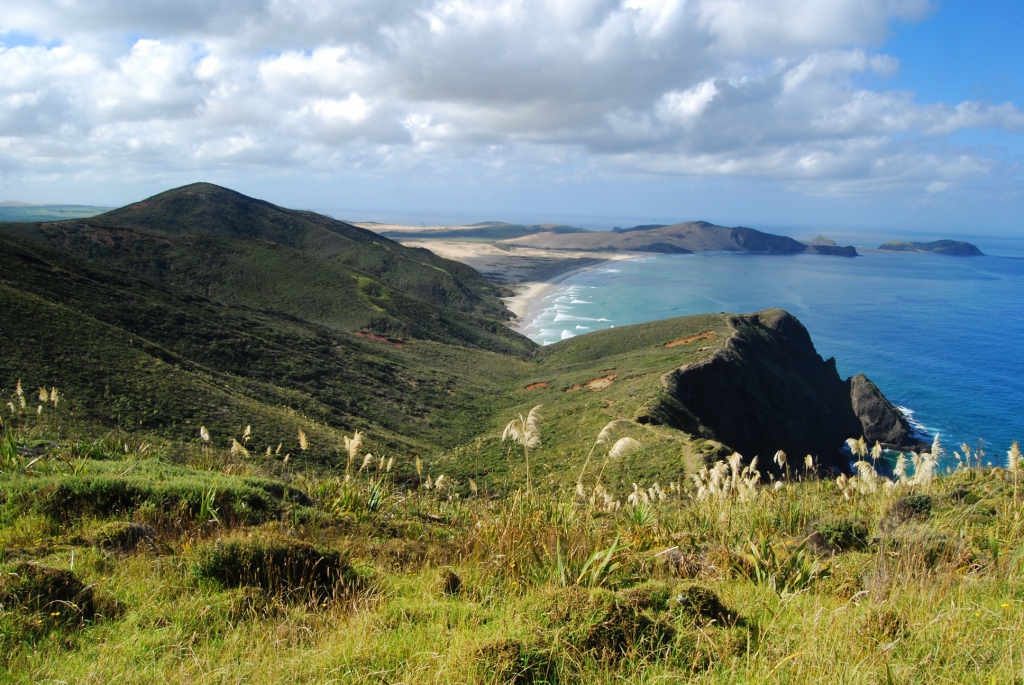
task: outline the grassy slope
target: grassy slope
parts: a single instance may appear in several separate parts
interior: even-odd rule
[[[368,478],[349,491],[361,495],[337,505],[338,482],[300,477],[294,483],[321,496],[296,519],[289,514],[258,528],[201,522],[173,508],[135,510],[135,520],[155,525],[158,545],[126,554],[104,553],[88,543],[111,515],[94,509],[66,516],[33,507],[24,497],[0,506],[0,569],[8,573],[26,560],[69,571],[91,586],[111,619],[76,625],[8,603],[0,617],[0,672],[5,682],[317,683],[321,682],[486,683],[522,682],[515,674],[526,668],[535,682],[583,683],[660,682],[791,684],[821,682],[822,673],[837,683],[1013,683],[1022,676],[1018,636],[1024,632],[1024,526],[1020,514],[1019,488],[991,469],[973,469],[923,486],[844,497],[833,481],[795,483],[776,493],[764,487],[753,501],[693,500],[692,492],[670,493],[664,501],[607,513],[573,505],[568,498],[543,498],[530,507],[517,500],[449,500],[446,492],[386,493],[383,507],[367,509]],[[197,556],[219,539],[259,530],[345,552],[366,579],[366,593],[354,601],[286,601],[256,590],[230,589],[193,573]],[[613,555],[616,567],[600,579],[602,597],[627,597],[629,589],[650,581],[666,583],[674,596],[695,584],[716,594],[736,619],[709,621],[679,616],[670,624],[674,634],[660,646],[623,640],[616,630],[638,620],[628,609],[590,625],[585,615],[552,624],[547,617],[560,594],[559,553],[574,577],[592,552],[609,548],[614,539],[629,546]],[[866,535],[854,549],[815,560],[831,572],[796,593],[781,593],[750,575],[749,540],[766,539],[783,559],[817,521],[838,519],[866,526]],[[138,472],[164,478],[164,488],[187,497],[196,475],[212,481],[215,474],[143,461]],[[898,496],[926,493],[931,497],[931,512],[902,523],[890,515]],[[123,461],[81,462],[79,476],[61,476],[66,483],[117,474],[136,462],[131,453]],[[270,491],[266,483],[221,474],[220,488],[240,498]],[[53,480],[52,476],[0,475],[4,492],[28,492]],[[621,645],[621,653],[588,652],[586,635]],[[683,574],[657,553],[675,547],[689,562]],[[458,596],[443,594],[441,580],[452,571],[463,581]],[[510,664],[499,658],[510,649],[529,656]]]
[[[9,267],[0,279],[3,318],[0,372],[9,391],[17,377],[35,385],[57,386],[83,407],[82,418],[173,436],[190,436],[203,423],[223,439],[239,431],[238,421],[288,435],[303,424],[325,459],[340,442],[336,431],[368,430],[386,446],[421,445],[429,451],[468,438],[490,405],[479,399],[497,395],[496,374],[508,374],[524,364],[518,358],[460,346],[416,340],[398,348],[274,313],[225,306],[122,272],[111,271],[17,239],[0,236],[0,249]],[[309,428],[311,421],[324,427]]]
[[[428,251],[405,247],[373,232],[315,213],[286,209],[210,184],[199,183],[168,191],[95,218],[88,225],[123,228],[138,232],[156,232],[173,235],[199,235],[273,242],[347,266],[388,286],[431,303],[464,312],[499,318],[508,318],[508,313],[498,298],[503,292],[466,265],[437,257]]]
[[[526,472],[520,448],[514,447],[510,456],[508,443],[501,443],[497,438],[505,422],[541,404],[543,445],[534,452],[534,483],[555,487],[574,483],[594,441],[604,425],[617,418],[634,422],[664,390],[660,379],[664,373],[712,355],[732,334],[726,315],[701,315],[604,330],[566,340],[542,349],[525,375],[517,379],[510,394],[513,404],[507,412],[494,417],[479,440],[441,457],[434,468],[459,478],[471,477],[499,488],[508,476],[508,463],[512,464],[514,482],[521,482]],[[692,442],[688,435],[665,427],[633,424],[616,436],[634,436],[644,444],[644,451],[607,465],[606,479],[625,486],[637,479],[679,479],[718,447],[717,443]],[[712,331],[713,336],[668,348],[664,345]],[[615,374],[611,383],[600,389],[590,389],[586,383]],[[601,464],[602,450],[597,450],[595,466]]]
[[[192,437],[198,425],[207,425],[222,441],[252,423],[260,435],[291,434],[303,425],[320,460],[335,458],[340,431],[369,430],[378,450],[421,451],[425,456],[463,445],[430,467],[445,468],[455,478],[473,475],[496,487],[522,476],[523,465],[497,438],[504,423],[516,413],[542,403],[554,436],[536,454],[539,482],[566,482],[585,457],[578,445],[613,417],[634,419],[660,387],[660,374],[711,352],[724,338],[666,349],[663,343],[710,329],[724,331],[724,317],[695,317],[600,332],[554,345],[531,362],[466,346],[467,339],[485,348],[499,338],[486,338],[488,326],[503,332],[502,324],[443,309],[446,318],[425,317],[428,336],[459,344],[407,339],[401,348],[348,334],[337,323],[353,300],[387,304],[401,315],[406,308],[420,314],[430,306],[368,280],[349,291],[345,279],[316,281],[315,258],[279,244],[202,236],[182,237],[181,259],[196,261],[186,272],[200,277],[207,261],[248,259],[250,254],[274,253],[271,262],[284,279],[293,278],[306,284],[307,311],[322,307],[334,313],[312,322],[270,311],[289,307],[240,268],[236,291],[262,307],[228,306],[192,293],[214,287],[178,289],[176,270],[166,268],[163,282],[84,262],[43,245],[0,235],[0,247],[10,268],[4,274],[2,383],[8,390],[19,377],[34,385],[56,385],[83,407],[82,418],[170,437]],[[679,473],[695,458],[685,435],[666,429],[636,427],[648,451],[610,469],[624,479],[659,471]],[[159,254],[160,241],[144,235],[122,251],[133,256],[132,272],[160,271],[167,262]],[[602,391],[564,389],[615,372],[615,381]],[[524,388],[539,380],[548,386],[528,391]]]

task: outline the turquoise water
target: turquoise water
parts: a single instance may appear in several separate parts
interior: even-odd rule
[[[820,355],[835,358],[841,376],[864,372],[927,433],[938,431],[949,452],[964,441],[974,447],[983,439],[989,459],[1002,464],[1011,441],[1024,439],[1024,266],[1020,257],[957,258],[937,255],[870,252],[855,259],[808,255],[787,256],[723,253],[654,256],[618,262],[576,274],[546,292],[532,304],[522,332],[543,345],[602,328],[671,317],[713,312],[749,312],[777,306],[797,316],[809,331]]]

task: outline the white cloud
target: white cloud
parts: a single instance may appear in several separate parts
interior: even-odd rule
[[[701,115],[719,92],[713,80],[709,79],[684,91],[671,91],[663,96],[656,107],[659,118],[668,121],[678,121],[685,124],[689,123]]]
[[[572,159],[576,170],[601,169],[601,173],[739,176],[785,180],[801,192],[843,194],[888,188],[938,192],[965,178],[992,173],[998,162],[947,141],[950,135],[971,127],[1024,132],[1024,113],[1010,103],[918,103],[912,93],[858,85],[864,75],[889,76],[900,67],[896,59],[874,51],[895,21],[921,20],[933,9],[928,0],[478,0],[315,0],[299,3],[270,0],[150,0],[127,4],[104,0],[0,0],[0,30],[38,36],[41,44],[0,50],[0,165],[39,174],[135,174],[139,169],[274,168],[328,170],[342,164],[384,171],[449,166],[467,159],[493,167],[556,167]]]

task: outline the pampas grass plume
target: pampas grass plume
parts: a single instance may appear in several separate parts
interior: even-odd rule
[[[642,450],[642,444],[637,440],[630,437],[623,437],[616,441],[608,453],[610,458],[615,459],[621,458],[638,451]]]

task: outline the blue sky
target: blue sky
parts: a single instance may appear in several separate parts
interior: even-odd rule
[[[286,206],[311,208],[354,220],[419,222],[556,221],[593,227],[697,219],[807,233],[957,236],[1019,234],[1024,213],[1024,4],[1018,1],[828,0],[310,0],[143,0],[127,5],[110,0],[0,1],[0,200],[120,205],[193,180],[210,180]]]

